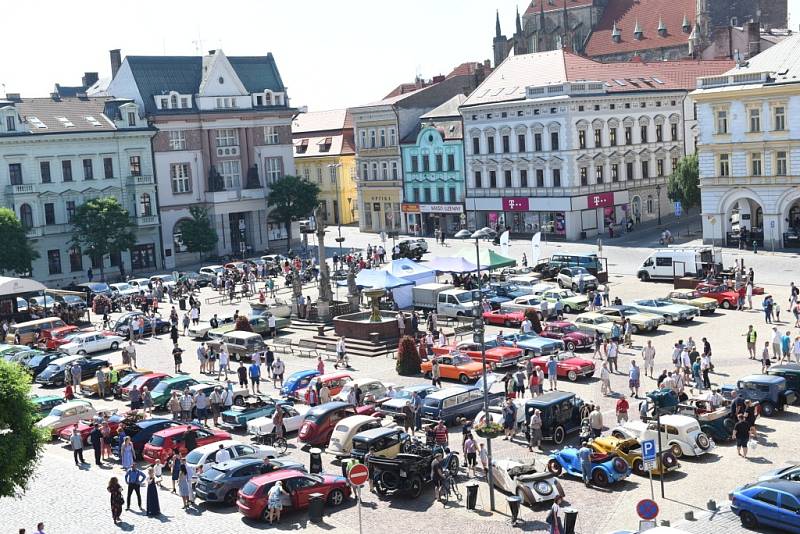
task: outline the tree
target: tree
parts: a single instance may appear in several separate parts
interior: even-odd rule
[[[414,376],[420,374],[421,364],[421,360],[414,339],[410,336],[404,336],[400,340],[396,362],[396,370],[399,375],[408,376]]]
[[[103,256],[110,254],[117,254],[134,246],[136,239],[132,230],[129,212],[113,197],[91,199],[77,208],[73,220],[73,236],[71,241],[73,245],[79,247],[100,264],[101,279],[104,279]]]
[[[18,497],[24,492],[29,481],[32,478],[44,445],[49,438],[49,432],[34,426],[37,410],[30,398],[30,378],[21,366],[0,360],[0,457],[4,459],[0,464],[0,497]]]
[[[38,252],[33,249],[26,236],[26,230],[12,209],[0,208],[0,245],[0,273],[8,272],[19,275],[25,275],[31,272],[32,261],[39,257]]]
[[[287,227],[287,246],[291,249],[291,220],[309,216],[318,205],[319,186],[295,176],[285,176],[271,184],[267,200],[267,205],[273,208],[271,218],[277,221],[284,222]]]
[[[677,167],[670,176],[668,182],[668,197],[674,201],[680,201],[683,209],[688,214],[690,208],[699,204],[700,200],[699,175],[698,159],[696,154],[683,157],[678,163]]]
[[[179,227],[181,232],[181,240],[189,252],[200,253],[202,259],[202,254],[213,251],[218,241],[218,236],[209,217],[208,209],[200,206],[193,206],[189,208],[191,219],[182,220]]]

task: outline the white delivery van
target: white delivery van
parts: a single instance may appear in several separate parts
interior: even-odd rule
[[[437,310],[437,297],[442,291],[454,289],[454,286],[449,284],[431,283],[422,284],[412,287],[413,306],[417,308],[433,310]]]
[[[709,247],[671,247],[654,250],[637,271],[637,277],[643,281],[662,279],[671,279],[676,276],[703,276],[705,268],[711,268],[715,265],[722,269],[722,258],[720,250]]]
[[[436,313],[450,317],[470,316],[474,315],[474,307],[481,303],[474,299],[475,293],[469,290],[457,289],[450,289],[442,291],[438,295]]]

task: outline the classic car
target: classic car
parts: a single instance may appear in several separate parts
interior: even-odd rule
[[[318,383],[320,388],[325,384],[328,388],[329,392],[331,396],[338,394],[346,384],[353,380],[351,373],[340,371],[334,371],[334,372],[316,376],[309,381],[305,387],[300,386],[295,389],[294,394],[290,397],[299,400],[305,400],[308,396],[308,389],[312,387],[317,388]]]
[[[94,419],[83,419],[74,425],[63,428],[58,434],[58,438],[62,441],[69,442],[73,428],[77,428],[80,435],[83,440],[84,444],[89,444],[90,435],[94,427]],[[107,415],[106,420],[113,435],[116,432],[123,420],[128,419],[131,421],[143,420],[144,416],[139,412],[129,412],[125,414],[116,413],[116,409],[111,411],[99,412],[98,415]]]
[[[439,449],[424,447],[416,447],[414,453],[400,453],[394,458],[385,458],[377,456],[372,456],[368,463],[374,483],[376,492],[380,495],[385,496],[390,494],[401,493],[405,494],[412,498],[417,498],[422,494],[425,485],[431,482],[431,463]],[[459,460],[457,455],[451,451],[444,460],[447,468],[453,476],[457,476],[459,469]]]
[[[202,391],[207,397],[210,396],[214,389],[219,387],[226,389],[227,385],[221,382],[205,381],[189,386],[190,391],[193,396]],[[233,404],[236,406],[244,406],[244,400],[249,394],[249,390],[236,384],[233,384],[232,397],[233,395]],[[197,410],[193,407],[192,416],[194,418]]]
[[[674,289],[667,294],[666,299],[673,303],[693,306],[699,309],[701,313],[712,313],[718,308],[718,303],[716,299],[703,296],[697,289]]]
[[[313,446],[325,446],[329,441],[332,433],[337,424],[342,420],[347,417],[360,414],[367,415],[374,413],[374,408],[371,413],[369,410],[360,410],[351,404],[337,401],[332,401],[327,403],[321,404],[309,409],[304,418],[298,433],[298,440],[303,443]]]
[[[189,332],[190,337],[197,339],[203,339],[207,337],[210,330],[212,330],[212,327],[209,321],[200,321],[199,323],[190,325],[188,332]],[[221,318],[217,316],[218,326],[219,327],[230,324],[232,326],[234,322],[233,315],[229,315]]]
[[[800,401],[800,380],[800,364],[794,363],[771,365],[766,374],[783,377],[786,381],[786,388],[793,391],[797,394],[796,402]]]
[[[515,367],[519,362],[523,354],[522,349],[506,346],[494,346],[490,347],[487,345],[484,350],[487,363],[497,368]],[[482,350],[480,344],[469,341],[463,341],[447,345],[433,348],[433,353],[437,355],[446,355],[456,352],[464,354],[476,362],[482,362]]]
[[[428,384],[416,384],[418,385],[407,386],[395,391],[394,396],[387,399],[380,405],[379,412],[385,415],[389,415],[402,422],[403,412],[403,407],[412,401],[413,394],[416,393],[419,398],[424,399],[430,393],[437,391],[439,387]]]
[[[788,389],[786,379],[781,376],[758,374],[743,377],[737,381],[736,385],[723,385],[721,389],[723,396],[730,397],[733,390],[737,392],[738,396],[744,399],[759,402],[761,414],[767,417],[771,417],[777,412],[783,411],[787,405],[795,404],[798,398],[797,392]]]
[[[162,274],[158,275],[154,275],[149,278],[155,284],[158,280],[165,287],[175,287],[177,282],[172,274]]]
[[[481,363],[475,361],[471,358],[464,354],[458,353],[445,355],[435,356],[439,364],[440,375],[442,379],[453,380],[466,384],[479,378],[482,374],[483,367]],[[423,374],[427,379],[431,379],[432,360],[422,361],[421,370]]]
[[[36,420],[38,421],[47,415],[55,406],[65,403],[63,397],[56,395],[31,395],[31,400],[36,408],[37,412]]]
[[[148,336],[153,334],[153,322],[155,322],[155,328],[156,334],[164,334],[169,333],[171,326],[169,321],[163,319],[160,314],[156,313],[154,318],[139,311],[126,312],[115,321],[111,330],[126,339],[130,339],[130,333],[132,320],[140,317],[144,317],[144,336]]]
[[[90,402],[85,400],[70,400],[57,405],[50,410],[49,414],[35,423],[36,427],[42,429],[49,429],[53,437],[57,436],[63,428],[72,426],[84,419],[91,419],[97,412]]]
[[[99,391],[97,377],[94,376],[80,382],[81,388],[84,395],[98,395]],[[152,372],[144,369],[138,369],[134,370],[130,365],[116,365],[113,369],[117,371],[117,376],[121,379],[133,372],[143,373],[146,372]],[[103,371],[106,376],[106,380],[108,380],[108,375],[110,368],[103,367]]]
[[[561,302],[563,312],[566,313],[580,312],[585,310],[589,304],[588,299],[585,295],[577,294],[570,289],[562,288],[555,288],[551,286],[540,288],[538,286],[533,289],[533,294],[538,296],[552,303]]]
[[[120,398],[128,400],[130,391],[135,387],[140,390],[144,387],[148,387],[148,390],[152,391],[160,381],[170,378],[170,375],[163,373],[146,373],[138,376],[125,385],[119,388],[119,394]]]
[[[251,360],[254,354],[266,351],[268,348],[261,335],[253,332],[239,331],[231,331],[216,339],[213,339],[207,343],[208,348],[219,351],[223,343],[224,343],[232,361],[243,361]]]
[[[584,312],[576,317],[573,321],[578,330],[588,335],[596,336],[598,333],[607,339],[611,338],[614,322],[613,318],[607,316],[596,312]]]
[[[538,334],[542,337],[561,340],[564,344],[567,351],[573,351],[584,348],[591,348],[594,343],[594,336],[580,331],[574,323],[563,321],[551,321],[543,324],[543,330]]]
[[[263,336],[269,333],[268,316],[264,315],[252,317],[248,320],[253,333],[254,332]],[[235,331],[236,326],[234,323],[222,324],[217,328],[208,330],[207,336],[212,339],[219,339],[231,332]],[[276,332],[291,325],[290,318],[276,317],[275,322]]]
[[[188,453],[185,458],[185,463],[194,469],[191,470],[196,473],[199,467],[203,467],[207,465],[214,464],[216,460],[216,456],[220,450],[224,450],[228,452],[231,459],[242,458],[257,458],[262,460],[265,458],[275,458],[278,454],[274,447],[261,445],[255,445],[245,444],[233,439],[229,439],[206,444],[198,447]]]
[[[137,460],[141,460],[144,447],[149,441],[153,434],[170,427],[179,426],[180,423],[171,419],[161,418],[150,418],[131,422],[123,420],[118,430],[120,434],[124,432],[125,436],[130,436],[134,449],[134,453]],[[112,448],[118,453],[119,449],[119,434],[113,438],[113,444]]]
[[[178,278],[178,282],[191,282],[193,281],[196,286],[200,288],[205,287],[211,284],[212,276],[206,273],[200,273],[193,271],[180,271]]]
[[[150,287],[152,284],[148,278],[135,278],[127,280],[129,285],[130,285],[139,291],[139,293],[149,297],[151,292]]]
[[[745,284],[742,284],[738,291],[734,286],[734,281],[728,278],[727,282],[727,289],[731,291],[737,291],[742,296],[746,296],[747,289]],[[760,286],[754,285],[752,289],[752,295],[757,296],[765,294],[765,289]],[[723,285],[720,281],[716,280],[702,282],[706,285],[711,286],[718,286]]]
[[[593,376],[595,369],[595,363],[591,360],[578,357],[572,352],[564,351],[555,355],[545,356],[538,356],[531,359],[532,363],[536,366],[540,366],[547,376],[547,370],[548,362],[551,358],[555,358],[557,362],[557,377],[565,377],[574,382],[580,378]]]
[[[111,386],[111,390],[112,394],[115,398],[121,398],[121,390],[135,380],[135,379],[144,374],[151,374],[152,370],[138,369],[132,371],[128,373],[124,376],[119,378],[119,381],[115,384]]]
[[[631,333],[636,333],[644,331],[656,331],[660,325],[664,324],[665,320],[662,316],[646,312],[642,312],[630,306],[624,305],[612,305],[601,308],[597,313],[610,317],[621,326],[626,318],[631,322]]]
[[[283,435],[299,430],[303,420],[310,407],[303,405],[280,404],[278,405],[283,412]],[[247,422],[247,430],[248,434],[256,436],[256,435],[275,434],[275,426],[272,420],[274,413],[274,409],[271,414],[261,416]]]
[[[121,298],[136,296],[134,295],[139,295],[139,289],[129,284],[124,282],[114,283],[108,285],[111,289],[114,297],[123,297]]]
[[[588,418],[589,408],[584,401],[571,392],[553,391],[525,401],[525,416],[528,421],[536,408],[541,411],[542,425],[542,435],[544,440],[551,440],[557,445],[561,445],[569,434],[580,432],[582,420]]]
[[[540,503],[551,501],[557,496],[563,497],[565,493],[558,479],[546,469],[542,470],[537,469],[535,462],[524,464],[512,459],[493,460],[491,467],[493,480],[497,488],[509,494],[516,495],[522,499],[522,503],[531,506]]]
[[[505,403],[504,398],[497,398],[490,402],[489,409],[489,415],[488,420],[495,423],[502,424],[503,418],[503,410]],[[526,423],[525,414],[525,403],[524,399],[513,399],[512,401],[516,409],[516,423],[518,428],[523,428]],[[481,409],[473,419],[473,427],[477,427],[487,419],[485,410]]]
[[[69,325],[50,329],[44,329],[40,331],[40,337],[39,348],[46,350],[58,350],[63,344],[68,343],[71,337],[81,331],[79,328],[73,325]]]
[[[319,371],[315,369],[308,369],[294,372],[286,378],[281,389],[281,395],[285,397],[293,397],[297,390],[307,387],[310,381],[315,377],[320,375]]]
[[[409,435],[404,432],[402,428],[394,426],[386,427],[382,427],[363,430],[351,438],[352,442],[350,456],[363,463],[365,455],[373,449],[375,455],[390,458],[396,457],[400,452],[407,452],[405,446],[410,439]]]
[[[421,248],[418,243],[407,240],[405,241],[401,241],[396,244],[396,251],[393,250],[391,256],[393,260],[404,258],[410,259],[418,262],[426,251]]]
[[[116,351],[124,339],[120,336],[112,333],[96,332],[74,334],[68,341],[68,342],[60,346],[59,350],[69,354],[79,354],[84,355],[88,353],[100,352],[109,350]]]
[[[81,368],[81,380],[94,376],[97,370],[109,365],[108,359],[104,357],[86,358],[82,355],[70,355],[72,356],[62,358],[52,361],[50,365],[36,377],[36,382],[45,385],[50,385],[57,386],[64,385],[65,371],[68,367],[72,367],[77,362]]]
[[[604,487],[623,480],[631,475],[631,467],[624,459],[617,455],[597,452],[591,454],[591,482],[597,486]],[[549,472],[556,476],[560,476],[563,472],[574,477],[582,477],[581,462],[578,455],[578,449],[574,447],[566,447],[550,454],[547,466]]]
[[[46,353],[42,353],[31,357],[25,362],[24,366],[34,379],[53,362],[69,355],[59,352],[48,352]]]
[[[269,515],[267,504],[269,490],[277,481],[281,481],[286,494],[282,497],[284,514],[287,510],[300,510],[308,507],[311,494],[320,494],[328,506],[340,506],[352,493],[345,477],[325,474],[312,474],[290,469],[282,469],[269,473],[256,476],[246,483],[240,491],[236,502],[239,512],[248,519],[267,519]]]
[[[195,429],[197,448],[205,445],[231,439],[231,435],[226,432],[192,424],[185,425],[170,426],[153,434],[144,446],[142,456],[145,462],[152,464],[159,459],[163,465],[175,448],[183,455],[190,453],[184,443],[184,434],[190,428]]]
[[[228,461],[207,466],[199,476],[195,489],[195,494],[201,499],[207,502],[216,502],[231,506],[235,504],[239,491],[249,480],[258,475],[283,469],[291,469],[306,472],[306,468],[303,464],[289,460],[271,459],[267,461],[257,458],[240,457]]]
[[[486,324],[493,325],[501,325],[507,327],[518,327],[524,321],[525,317],[524,313],[520,310],[504,309],[499,309],[482,313],[483,320]]]
[[[541,321],[545,319],[542,309],[542,298],[532,295],[526,295],[512,299],[514,300],[502,304],[502,309],[513,310],[519,310],[525,313],[531,311],[535,312]],[[553,311],[553,310],[547,302],[548,311],[548,317]]]
[[[590,441],[589,446],[594,452],[599,453],[614,454],[624,459],[631,467],[633,472],[639,475],[647,475],[642,458],[641,444],[638,440],[631,438],[625,439],[621,439],[611,436],[601,436]],[[659,475],[678,469],[680,465],[674,454],[669,450],[667,450],[662,453],[660,460],[657,456],[655,467],[651,472],[655,475]]]
[[[675,322],[691,321],[699,314],[699,310],[695,307],[681,304],[677,304],[665,299],[639,299],[630,304],[630,306],[642,312],[647,312],[662,316],[668,325]]]
[[[733,430],[735,423],[734,419],[730,415],[730,409],[727,407],[721,407],[716,409],[712,409],[708,401],[701,399],[688,399],[687,401],[679,403],[672,409],[672,413],[689,416],[695,418],[700,425],[701,431],[716,441],[726,441],[733,438]]]
[[[282,299],[276,298],[268,302],[263,303],[256,301],[250,301],[251,315],[253,317],[263,316],[268,317],[270,314],[276,317],[276,327],[280,324],[277,320],[283,318],[290,318],[291,314],[291,305]]]
[[[171,397],[173,391],[177,391],[181,395],[185,389],[198,384],[197,380],[188,375],[179,374],[178,376],[161,379],[156,386],[150,389],[150,391],[155,409],[166,411],[168,403]]]
[[[533,333],[525,334],[513,333],[502,337],[503,341],[502,344],[508,347],[512,347],[522,349],[525,355],[543,355],[554,354],[564,350],[565,345],[563,341],[540,336]],[[497,343],[497,339],[485,342],[487,347],[495,346]]]
[[[352,415],[341,420],[337,423],[331,435],[326,452],[333,454],[336,458],[341,458],[349,456],[352,446],[352,441],[354,436],[365,430],[383,427],[382,421],[375,417],[368,415]]]
[[[584,267],[565,267],[560,269],[556,278],[559,287],[564,288],[570,288],[574,291],[579,291],[581,280],[583,281],[583,290],[596,289],[598,285],[598,279],[593,275]]]
[[[696,289],[701,296],[716,300],[720,307],[724,309],[736,308],[738,306],[739,292],[721,285],[712,285],[705,283],[699,283]]]
[[[714,443],[706,434],[701,431],[699,423],[695,418],[683,415],[664,415],[660,417],[661,423],[661,446],[665,449],[669,449],[677,459],[686,456],[700,456],[709,452],[715,447]],[[655,440],[658,444],[658,425],[656,421],[652,420],[648,422],[636,421],[629,421],[615,427],[611,431],[611,435],[620,439],[633,438],[640,441],[649,440]]]
[[[248,422],[261,417],[272,417],[277,405],[290,403],[291,401],[273,398],[265,394],[258,394],[245,397],[243,406],[233,406],[228,410],[222,412],[220,427],[231,429],[240,429],[247,428]]]
[[[369,396],[376,400],[385,399],[389,386],[394,387],[395,384],[386,383],[377,379],[360,377],[346,383],[339,392],[331,397],[332,400],[347,401],[350,392],[357,386],[361,391],[363,400]]]
[[[798,511],[800,511],[800,485],[795,482],[780,480],[771,481],[751,483],[736,489],[729,494],[731,511],[739,517],[743,527],[749,530],[760,530],[760,527],[772,527],[781,532],[800,534],[800,521],[798,521]]]

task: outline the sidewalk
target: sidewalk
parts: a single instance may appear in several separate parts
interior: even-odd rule
[[[728,506],[724,506],[715,512],[708,511],[695,514],[695,520],[682,520],[672,523],[671,526],[694,534],[716,534],[724,532],[726,534],[744,534],[753,532],[742,527],[741,523],[738,517],[732,512]],[[776,534],[780,531],[766,527],[759,527],[758,532],[765,534]]]

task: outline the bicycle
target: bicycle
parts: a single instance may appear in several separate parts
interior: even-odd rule
[[[442,501],[446,504],[450,499],[451,495],[454,496],[456,501],[462,501],[462,495],[458,488],[458,485],[453,475],[449,474],[443,481],[440,493],[440,497]]]
[[[282,456],[286,454],[288,447],[288,441],[282,436],[277,436],[275,432],[269,433],[256,433],[253,440],[257,443],[269,446],[273,446],[279,454]]]

